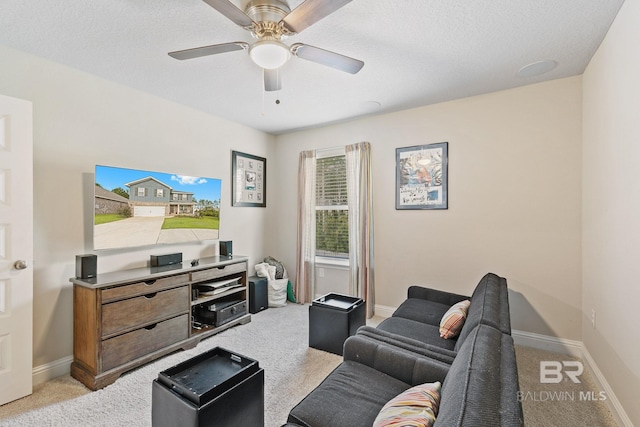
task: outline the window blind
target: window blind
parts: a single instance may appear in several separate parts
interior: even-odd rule
[[[319,158],[316,161],[316,255],[331,257],[348,258],[349,245],[348,232],[347,180],[346,175],[346,159],[344,155]]]

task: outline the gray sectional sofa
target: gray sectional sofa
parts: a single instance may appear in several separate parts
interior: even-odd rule
[[[365,326],[359,329],[356,335],[347,339],[344,346],[344,361],[315,389],[290,411],[287,426],[318,427],[371,427],[377,415],[387,402],[402,392],[416,385],[438,381],[442,383],[439,408],[435,426],[457,427],[507,427],[524,425],[521,404],[518,399],[519,387],[514,345],[511,333],[506,279],[489,273],[478,284],[470,297],[414,286],[408,290],[408,297],[393,314],[376,328]],[[438,332],[440,319],[452,304],[470,298],[467,318],[457,339],[441,339]]]
[[[486,324],[510,335],[511,331],[507,284],[505,279],[489,272],[479,282],[470,297],[417,286],[410,287],[408,291],[408,297],[398,308],[391,317],[381,322],[377,329],[403,337],[410,338],[428,345],[438,348],[456,351],[471,331],[479,324]],[[458,337],[453,339],[446,339],[440,338],[439,325],[441,318],[452,305],[466,299],[471,301],[464,325]]]

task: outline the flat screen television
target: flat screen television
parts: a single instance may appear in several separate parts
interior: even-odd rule
[[[221,179],[188,176],[175,174],[97,165],[95,169],[93,244],[95,250],[118,249],[157,245],[166,245],[219,239]]]

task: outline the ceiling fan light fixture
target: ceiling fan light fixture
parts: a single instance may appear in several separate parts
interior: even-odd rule
[[[254,43],[249,50],[249,54],[254,63],[265,69],[275,69],[280,67],[286,63],[291,56],[289,49],[286,45],[276,40],[261,40]]]

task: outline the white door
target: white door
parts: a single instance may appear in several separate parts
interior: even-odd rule
[[[0,95],[0,385],[0,405],[14,400],[32,393],[32,330],[33,274],[33,177],[32,144],[32,107],[30,102]]]

